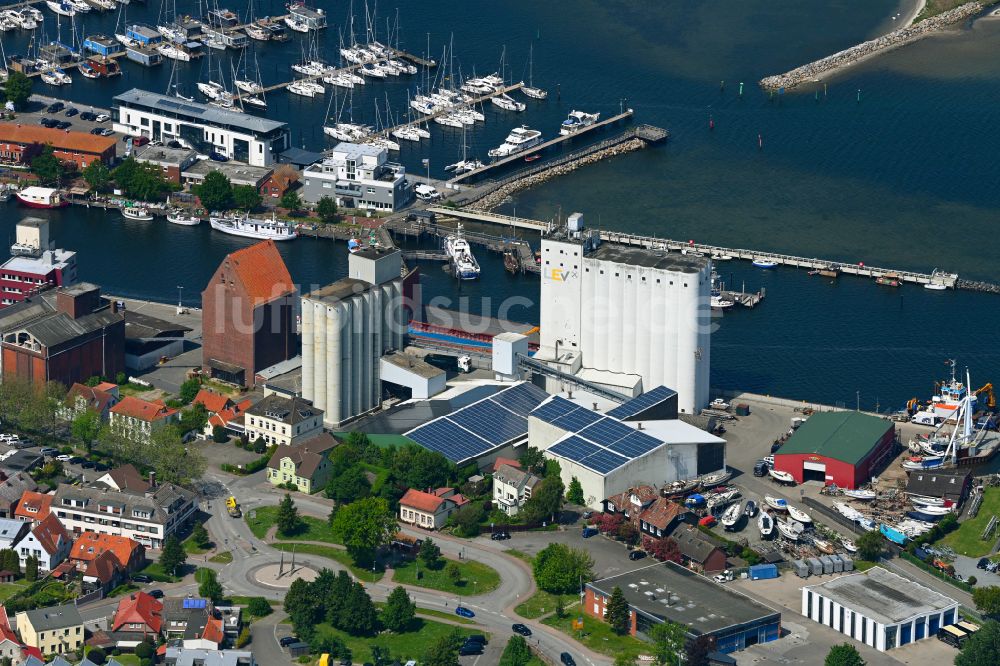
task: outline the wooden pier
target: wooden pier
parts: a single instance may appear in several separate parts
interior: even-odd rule
[[[741,260],[765,262],[819,271],[833,269],[840,273],[875,279],[882,278],[894,278],[902,282],[948,289],[960,289],[991,293],[1000,293],[1000,285],[987,282],[961,280],[957,274],[937,270],[927,273],[850,263],[827,259],[803,257],[750,249],[733,248],[674,240],[606,230],[598,230],[600,237],[604,241],[665,251],[677,251],[709,257],[718,263],[730,260]],[[545,233],[556,227],[555,223],[505,215],[440,206],[431,206],[426,209],[439,215],[488,224],[493,224]]]
[[[454,177],[447,182],[452,184],[459,183],[485,175],[496,169],[509,165],[514,162],[522,161],[526,155],[541,152],[574,138],[588,135],[592,132],[631,118],[634,114],[633,109],[628,109],[619,114],[595,123],[568,135],[559,135],[530,149],[516,153],[507,157],[498,159],[480,168]]]

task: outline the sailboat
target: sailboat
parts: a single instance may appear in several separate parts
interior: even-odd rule
[[[255,51],[253,52],[254,59],[256,78],[250,80],[247,68],[247,57],[246,53],[242,54],[243,64],[243,78],[239,78],[234,75],[234,86],[243,93],[240,98],[243,104],[250,105],[259,108],[266,109],[267,105],[264,95],[264,87],[262,84],[259,66]]]
[[[729,531],[733,531],[741,518],[743,513],[743,505],[739,502],[735,502],[722,514],[721,522],[725,530]]]
[[[469,160],[467,156],[467,131],[463,125],[462,160],[453,164],[446,166],[444,170],[453,172],[458,175],[473,171],[484,167],[483,163],[475,159]]]
[[[547,98],[547,91],[533,86],[533,44],[531,44],[529,48],[529,78],[528,85],[520,87],[521,92],[530,98],[542,100]]]
[[[772,537],[774,530],[775,522],[773,518],[767,511],[760,513],[757,523],[761,537],[766,539]]]

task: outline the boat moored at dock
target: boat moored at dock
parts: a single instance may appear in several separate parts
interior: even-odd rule
[[[129,206],[122,209],[121,214],[126,219],[140,221],[150,221],[154,219],[148,208],[144,206]]]
[[[290,223],[277,219],[273,214],[271,220],[252,218],[247,215],[228,215],[220,213],[212,213],[210,217],[210,226],[214,229],[231,235],[262,240],[282,241],[295,239],[298,234]]]
[[[480,275],[480,267],[471,250],[471,246],[466,239],[462,237],[462,228],[460,224],[455,235],[449,235],[445,240],[445,250],[451,259],[455,277],[461,280],[471,280],[478,279]]]
[[[70,203],[63,198],[60,191],[56,189],[36,186],[30,186],[22,189],[14,194],[20,204],[31,208],[46,209],[51,209],[66,207]]]

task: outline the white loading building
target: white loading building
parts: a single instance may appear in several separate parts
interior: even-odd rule
[[[681,413],[698,413],[709,401],[711,263],[707,258],[600,242],[598,234],[583,232],[578,213],[571,216],[569,232],[542,239],[540,348],[534,359],[595,384],[632,397],[659,385],[673,387],[679,395],[678,406]],[[547,387],[554,392],[562,387]]]
[[[958,602],[913,581],[887,571],[880,567],[873,567],[866,572],[842,576],[818,585],[806,586],[801,589],[803,615],[882,652],[920,640],[936,636],[940,628],[958,621]]]
[[[324,424],[334,427],[379,407],[381,403],[380,359],[386,352],[402,349],[407,323],[402,292],[401,253],[397,250],[368,249],[349,256],[349,277],[302,296],[302,396],[324,411]]]
[[[663,407],[668,413],[675,396],[670,389],[658,388],[605,412],[600,400],[578,391],[576,395],[554,396],[534,409],[528,416],[528,445],[542,450],[545,457],[559,461],[562,480],[567,487],[574,477],[581,483],[586,506],[599,511],[603,499],[626,491],[638,485],[661,486],[725,469],[725,440],[675,418],[661,418]]]
[[[113,98],[112,113],[114,131],[166,142],[177,140],[204,154],[217,152],[235,161],[263,167],[276,163],[279,154],[290,147],[290,132],[286,123],[139,89],[132,89]]]

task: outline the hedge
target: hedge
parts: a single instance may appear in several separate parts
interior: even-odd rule
[[[277,445],[270,445],[261,457],[245,465],[239,466],[225,463],[220,466],[223,471],[239,475],[246,475],[253,474],[264,469],[272,456],[277,449]]]

